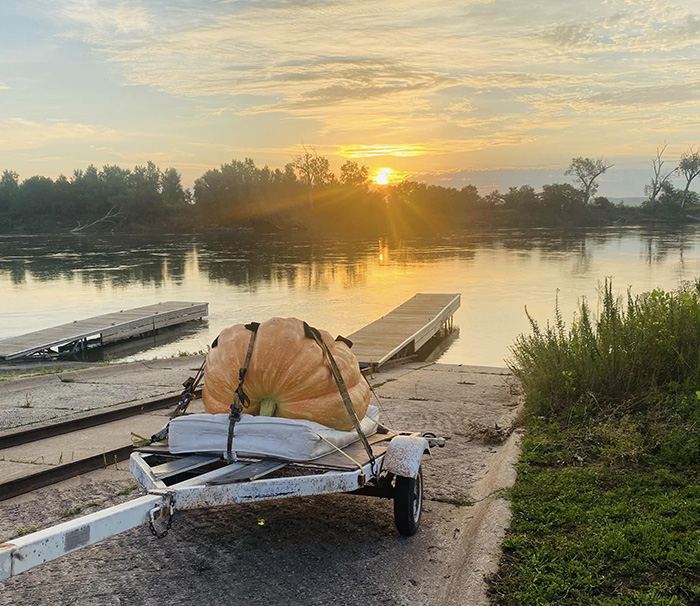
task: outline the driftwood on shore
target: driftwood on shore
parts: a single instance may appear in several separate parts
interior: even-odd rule
[[[79,225],[69,231],[74,234],[82,233],[93,228],[109,228],[109,232],[114,232],[118,226],[126,220],[127,216],[121,207],[112,206],[106,214],[101,218],[84,225],[78,224]]]

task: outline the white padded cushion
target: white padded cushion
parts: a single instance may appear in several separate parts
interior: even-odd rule
[[[233,448],[239,456],[268,457],[292,461],[312,461],[335,450],[331,444],[340,449],[360,439],[356,431],[337,431],[315,422],[274,417],[255,416],[245,414],[235,426]],[[228,414],[196,414],[177,417],[169,422],[169,451],[175,455],[194,452],[203,453],[226,454],[229,421]],[[362,432],[368,436],[376,433],[378,422],[378,408],[371,405],[361,423]]]

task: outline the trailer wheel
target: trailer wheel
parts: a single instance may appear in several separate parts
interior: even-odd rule
[[[423,496],[423,484],[422,471],[420,467],[416,478],[405,477],[401,476],[396,476],[394,499],[394,515],[396,527],[400,534],[407,536],[411,536],[415,534],[419,527],[421,515]]]

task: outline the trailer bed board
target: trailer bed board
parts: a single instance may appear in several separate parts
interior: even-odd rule
[[[214,480],[207,482],[207,485],[216,485],[227,484],[244,481],[253,481],[282,468],[288,465],[287,461],[273,460],[264,460],[251,463],[242,468],[235,469],[229,473]]]

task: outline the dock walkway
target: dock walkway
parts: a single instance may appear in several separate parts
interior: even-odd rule
[[[443,327],[451,325],[452,317],[455,311],[460,307],[461,297],[460,293],[419,293],[386,315],[348,336],[349,340],[353,342],[352,350],[359,362],[377,368],[394,358],[398,359],[411,356]]]
[[[64,351],[79,351],[91,345],[102,345],[139,335],[154,332],[159,329],[208,316],[208,302],[165,301],[157,304],[125,310],[84,319],[50,328],[0,340],[0,361],[47,354],[52,355]]]

